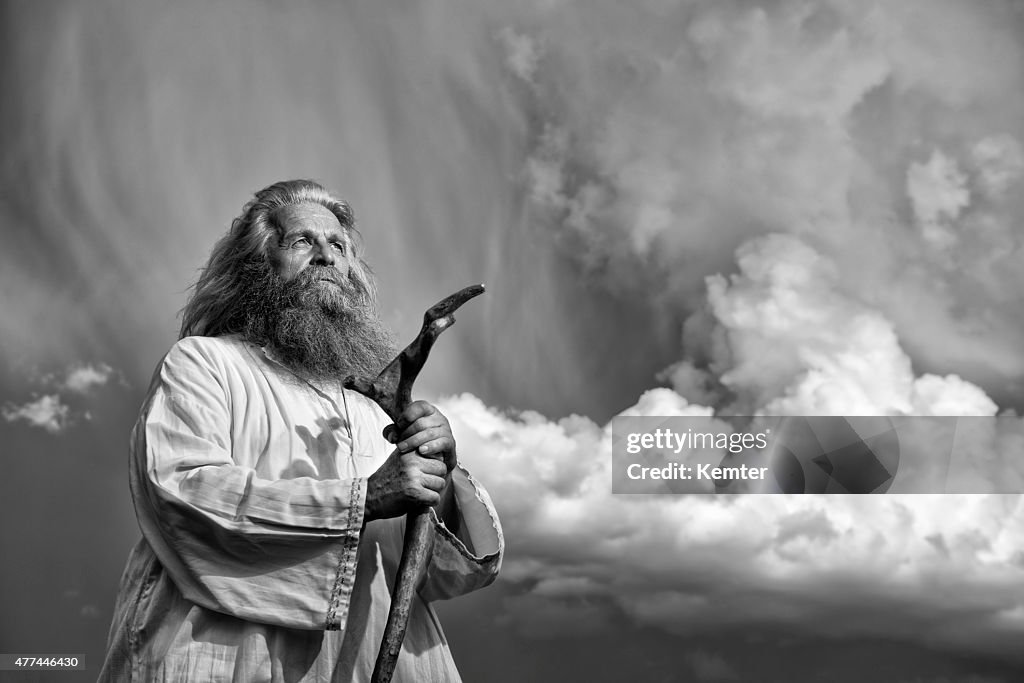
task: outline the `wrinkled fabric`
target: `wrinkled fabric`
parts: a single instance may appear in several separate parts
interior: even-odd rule
[[[390,605],[390,593],[402,549],[404,518],[363,522],[367,479],[394,449],[381,435],[390,420],[376,404],[357,393],[303,381],[275,361],[268,352],[234,337],[189,337],[178,342],[160,364],[131,439],[130,486],[143,537],[131,552],[122,580],[100,681],[221,681],[256,682],[369,681]],[[434,516],[435,548],[413,608],[394,681],[459,681],[459,675],[430,601],[458,596],[490,584],[498,572],[504,548],[498,517],[485,490],[460,466],[451,473],[458,518],[454,533]]]

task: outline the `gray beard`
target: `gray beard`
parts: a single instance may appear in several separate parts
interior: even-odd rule
[[[392,333],[384,326],[372,305],[362,303],[356,295],[353,285],[334,268],[308,266],[290,281],[285,281],[266,263],[254,265],[247,271],[241,301],[244,323],[242,333],[248,341],[269,348],[277,360],[300,376],[323,381],[342,381],[348,376],[374,378],[398,354]]]

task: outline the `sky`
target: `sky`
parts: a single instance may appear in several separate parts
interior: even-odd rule
[[[382,315],[401,338],[413,338],[425,308],[462,286],[483,281],[489,291],[460,310],[457,325],[437,344],[416,389],[450,416],[464,464],[487,486],[502,518],[509,549],[496,585],[437,607],[465,680],[876,681],[899,683],[1008,683],[1024,678],[1024,498],[994,491],[1024,491],[1024,250],[1024,3],[1009,0],[749,1],[312,2],[54,1],[2,3],[0,226],[0,341],[0,524],[6,557],[0,565],[0,651],[80,652],[97,673],[121,570],[138,533],[127,488],[127,443],[153,369],[177,337],[177,313],[212,246],[255,190],[283,178],[316,178],[353,204],[368,259],[380,280]],[[1001,415],[991,429],[964,437],[1000,467],[970,495],[800,496],[612,495],[610,421],[615,415]]]

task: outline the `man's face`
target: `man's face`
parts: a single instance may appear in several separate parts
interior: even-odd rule
[[[390,333],[377,316],[372,298],[351,276],[353,263],[357,266],[349,235],[332,213],[319,204],[307,203],[282,208],[273,216],[281,236],[269,245],[267,261],[252,264],[246,274],[247,279],[236,304],[244,315],[242,334],[253,343],[269,344],[283,363],[296,372],[322,379],[339,379],[348,375],[375,376],[395,354],[395,346]]]
[[[352,249],[349,236],[332,212],[319,204],[303,203],[282,208],[274,215],[282,234],[279,242],[270,246],[270,263],[277,274],[286,282],[290,282],[309,266],[320,266],[338,271],[325,273],[324,278],[318,278],[311,284],[318,287],[337,287],[339,281],[346,282],[349,274]]]

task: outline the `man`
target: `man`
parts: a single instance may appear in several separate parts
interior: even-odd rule
[[[159,365],[131,440],[130,484],[143,538],[132,551],[121,584],[101,681],[362,681],[370,678],[390,604],[390,590],[402,549],[404,514],[425,504],[436,506],[434,548],[397,664],[394,681],[460,680],[430,601],[462,595],[492,582],[504,551],[499,522],[486,492],[458,465],[455,442],[446,418],[429,402],[415,401],[394,426],[374,402],[340,386],[346,375],[374,377],[396,352],[374,309],[375,291],[368,267],[356,254],[352,210],[313,181],[286,181],[260,190],[215,248],[183,312],[181,338]]]

